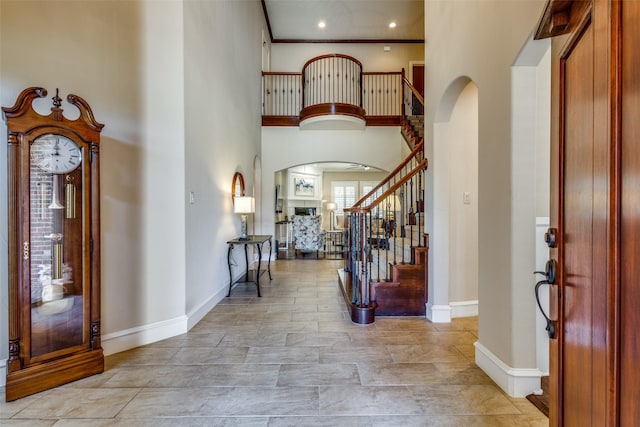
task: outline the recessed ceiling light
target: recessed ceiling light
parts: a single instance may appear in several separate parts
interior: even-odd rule
[[[318,27],[321,28],[325,28],[326,24],[324,21],[319,21],[318,23]]]
[[[394,28],[396,27],[396,23],[394,22],[390,22],[389,24],[389,28]]]

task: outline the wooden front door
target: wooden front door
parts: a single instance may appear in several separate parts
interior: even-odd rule
[[[640,421],[640,339],[638,330],[640,325],[640,71],[640,1],[625,1],[620,3],[621,49],[622,64],[620,78],[620,120],[621,126],[620,139],[620,183],[620,258],[618,266],[620,274],[619,309],[619,330],[620,366],[618,403],[620,408],[619,425],[624,426],[638,425]]]
[[[608,117],[597,114],[597,101],[603,94],[594,78],[598,71],[595,62],[595,30],[591,19],[587,17],[583,28],[570,42],[560,60],[560,80],[563,84],[560,108],[560,201],[559,220],[562,244],[557,255],[560,268],[560,293],[563,297],[559,302],[560,325],[558,337],[560,350],[557,355],[561,377],[558,384],[561,397],[564,426],[605,426],[602,403],[606,401],[606,389],[602,383],[607,371],[602,349],[606,344],[607,228],[608,139],[599,137]]]
[[[536,38],[562,36],[553,39],[552,94],[552,126],[551,227],[557,227],[558,243],[550,252],[550,258],[558,260],[557,285],[552,287],[551,307],[557,333],[550,343],[550,426],[636,426],[640,417],[640,340],[637,336],[640,323],[640,84],[640,25],[640,2],[607,0],[575,1],[548,0],[538,30]]]

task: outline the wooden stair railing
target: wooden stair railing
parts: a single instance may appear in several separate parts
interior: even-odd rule
[[[423,239],[423,203],[422,184],[428,163],[423,154],[424,141],[420,141],[405,160],[392,171],[389,175],[345,212],[348,218],[347,225],[347,241],[348,248],[345,259],[344,272],[341,276],[343,295],[351,311],[351,319],[356,323],[373,323],[375,316],[375,309],[379,302],[372,293],[372,285],[395,282],[399,277],[395,266],[410,266],[421,264],[424,270],[426,262]],[[424,285],[424,279],[418,278],[419,284]],[[393,315],[393,308],[384,313]]]
[[[401,132],[405,140],[411,148],[415,147],[424,137],[424,98],[406,78],[403,71],[403,95],[401,124]]]

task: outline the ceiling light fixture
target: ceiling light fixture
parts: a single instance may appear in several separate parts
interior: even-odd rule
[[[396,27],[396,23],[394,22],[390,22],[389,24],[389,28],[394,28]]]
[[[319,21],[318,23],[318,27],[321,28],[325,28],[326,24],[324,21]]]

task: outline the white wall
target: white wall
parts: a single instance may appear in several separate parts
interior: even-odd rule
[[[186,193],[195,192],[195,203],[186,205],[186,312],[190,318],[190,325],[197,321],[227,293],[229,283],[226,241],[240,234],[240,218],[233,211],[231,195],[231,180],[236,171],[242,172],[245,180],[247,195],[262,194],[273,203],[272,192],[254,192],[254,158],[261,150],[261,86],[262,30],[266,31],[262,9],[258,1],[203,1],[184,2],[185,34],[185,67]],[[260,219],[261,200],[256,200],[256,221]],[[239,249],[234,256],[242,258]]]
[[[254,159],[260,152],[260,91],[261,31],[266,28],[259,2],[131,1],[78,1],[0,2],[2,47],[0,72],[3,77],[0,87],[2,105],[12,105],[18,93],[27,86],[38,85],[80,95],[91,104],[97,119],[105,124],[101,144],[102,210],[102,323],[103,345],[107,354],[184,332],[196,322],[225,292],[227,286],[226,241],[239,233],[240,219],[231,212],[230,182],[235,171],[244,173],[248,194],[252,194]],[[1,317],[6,319],[6,274],[0,275]],[[6,188],[0,192],[1,220],[6,224]],[[0,235],[2,247],[0,265],[6,262],[6,226]],[[5,345],[0,347],[0,357],[7,358]],[[189,204],[189,191],[194,193],[195,204]],[[0,334],[6,344],[6,330]],[[0,172],[7,173],[4,163]]]
[[[365,164],[384,170],[393,170],[406,155],[406,144],[401,135],[398,127],[368,127],[364,130],[335,131],[324,131],[302,130],[296,127],[262,127],[262,150],[263,194],[275,194],[275,172],[295,166],[319,162],[332,162],[339,161]],[[275,210],[274,197],[263,197],[263,215],[261,219],[262,230],[268,234],[274,234]]]
[[[438,142],[436,138],[439,106],[452,84],[463,77],[474,82],[478,89],[478,190],[479,254],[478,275],[479,297],[479,339],[476,363],[486,362],[492,364],[502,374],[511,376],[509,368],[522,369],[516,382],[524,378],[525,388],[535,383],[535,341],[531,335],[515,335],[512,330],[516,325],[520,328],[535,331],[534,318],[514,309],[514,285],[511,279],[512,223],[512,198],[511,155],[512,148],[511,67],[534,27],[543,7],[543,0],[510,2],[506,1],[429,1],[425,2],[426,73],[425,80],[428,95],[426,101],[426,127],[427,154],[433,167],[426,176],[427,212],[427,230],[432,235],[438,232],[432,214],[437,213],[439,208],[429,203],[437,199],[437,192],[447,190],[437,189],[433,175],[441,160],[435,154]],[[432,286],[437,290],[440,284],[431,280],[439,274],[435,270],[444,268],[430,258],[430,298]],[[430,254],[447,248],[437,247],[435,235]],[[523,388],[506,390],[517,394],[522,393]],[[478,351],[486,356],[482,362],[478,358]]]
[[[537,279],[532,273],[536,268],[536,219],[538,211],[548,216],[549,206],[549,182],[550,166],[549,161],[550,137],[550,44],[548,40],[536,42],[530,40],[526,44],[515,62],[512,72],[512,170],[511,174],[512,186],[512,195],[511,208],[512,214],[511,259],[512,305],[514,312],[518,313],[520,322],[512,327],[513,342],[518,342],[520,336],[531,336],[531,325],[535,320],[537,308],[532,290]],[[513,350],[514,365],[532,366],[532,353],[519,346]]]
[[[424,44],[390,44],[390,52],[383,52],[384,44],[353,44],[297,43],[289,44],[283,43],[272,44],[271,70],[282,72],[300,72],[307,61],[317,56],[333,53],[339,53],[352,56],[361,62],[363,66],[363,71],[369,72],[384,71],[399,71],[404,67],[408,77],[409,61],[420,61],[424,59]]]
[[[550,110],[551,98],[551,60],[550,41],[547,39],[549,45],[543,41],[534,42],[540,46],[546,46],[545,53],[536,55],[537,63],[535,64],[536,72],[536,111],[535,115],[536,119],[535,138],[535,166],[536,217],[550,217],[550,130],[551,114]]]
[[[79,95],[91,104],[97,120],[105,124],[101,145],[102,305],[102,336],[106,353],[117,351],[134,329],[144,327],[152,337],[156,325],[165,324],[162,334],[185,330],[184,313],[185,276],[184,247],[184,150],[182,5],[178,2],[99,1],[91,2],[63,1],[3,1],[1,33],[2,106],[12,105],[21,89],[35,85],[44,86],[52,94],[59,87],[63,98],[70,92]],[[1,294],[6,294],[6,275],[2,274]],[[47,98],[41,105],[47,111],[51,103]],[[2,254],[8,250],[3,242]],[[6,205],[6,194],[0,203]]]
[[[471,81],[462,91],[453,109],[449,123],[447,139],[440,141],[449,147],[449,238],[450,242],[449,255],[449,302],[468,302],[477,301],[478,297],[478,185],[477,181],[478,173],[478,89]],[[463,203],[463,192],[469,192],[469,203]]]

